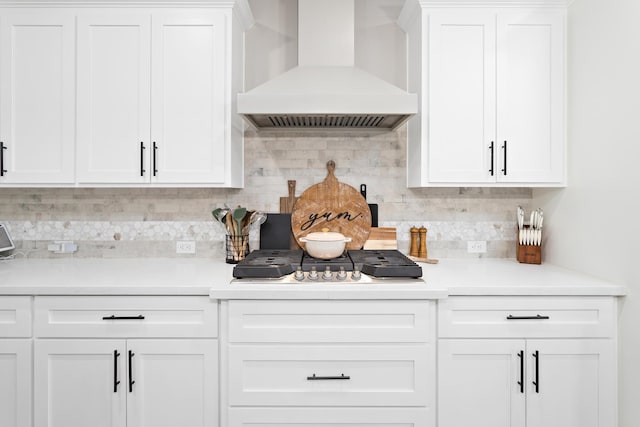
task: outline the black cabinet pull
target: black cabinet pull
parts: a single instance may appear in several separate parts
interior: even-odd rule
[[[491,141],[490,148],[490,157],[491,161],[490,172],[491,176],[494,176],[494,141]]]
[[[502,147],[503,149],[503,156],[504,154],[503,161],[503,167],[502,171],[505,176],[507,175],[507,142],[505,139],[504,144]]]
[[[103,316],[102,319],[105,320],[143,320],[146,318],[142,315],[134,316],[118,316],[112,315],[110,316]]]
[[[520,360],[520,379],[517,383],[520,387],[520,392],[524,394],[524,351],[521,350],[518,354],[518,356]]]
[[[115,349],[113,354],[114,362],[114,379],[113,386],[114,384],[113,392],[117,394],[117,388],[120,383],[118,379],[118,359],[120,355],[120,353],[116,350]]]
[[[140,176],[143,177],[146,171],[144,168],[144,152],[145,148],[144,143],[142,140],[140,143]]]
[[[4,167],[4,151],[8,149],[7,148],[2,141],[1,143],[0,141],[0,177],[3,177],[7,171]]]
[[[158,171],[157,166],[157,161],[156,163],[157,157],[157,152],[158,148],[156,143],[154,140],[153,145],[153,174],[154,178],[156,176]]]
[[[132,361],[134,355],[135,355],[130,349],[128,352],[128,374],[129,392],[131,393],[133,390],[133,384],[136,382],[133,380],[132,365]]]
[[[344,376],[346,375],[342,374],[339,376],[317,376],[314,373],[311,377],[307,377],[307,380],[350,380],[350,376]]]
[[[550,319],[550,317],[545,315],[540,315],[538,314],[534,316],[517,316],[509,315],[505,318],[508,320],[546,320]]]
[[[533,354],[533,356],[535,360],[535,380],[533,381],[532,382],[535,387],[535,392],[539,394],[539,352],[537,349]]]

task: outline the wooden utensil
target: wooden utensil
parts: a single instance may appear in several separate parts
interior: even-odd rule
[[[338,181],[334,174],[336,165],[334,161],[328,161],[327,166],[328,174],[323,182],[313,185],[302,193],[295,204],[292,214],[292,229],[296,240],[312,232],[320,231],[324,228],[329,228],[330,231],[339,232],[353,240],[346,245],[347,250],[361,249],[369,236],[371,228],[371,214],[368,204],[362,195],[354,188]]]
[[[288,180],[288,197],[280,197],[280,213],[291,213],[296,202],[298,198],[295,196],[296,184],[296,180]]]

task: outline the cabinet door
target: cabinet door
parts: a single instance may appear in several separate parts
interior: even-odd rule
[[[522,355],[524,356],[525,344],[524,340],[439,340],[438,349],[438,427],[459,427],[463,426],[486,427],[525,427],[525,390],[520,384],[525,377]]]
[[[564,16],[562,11],[516,11],[498,14],[497,39],[497,83],[498,162],[500,166],[499,181],[518,183],[561,183],[564,179]],[[500,170],[506,166],[506,173]]]
[[[228,51],[225,39],[225,14],[205,11],[196,14],[154,15],[152,23],[153,61],[152,140],[155,145],[153,162],[156,171],[151,181],[159,183],[223,183],[225,179],[226,135],[230,130],[225,127],[225,100],[231,96],[226,94],[225,77]]]
[[[0,344],[0,396],[0,426],[7,427],[31,427],[31,396],[32,360],[31,340],[23,339],[15,340],[1,339]]]
[[[34,427],[125,427],[126,417],[125,342],[121,340],[36,340],[34,348]]]
[[[0,177],[0,183],[33,184],[58,184],[74,182],[74,95],[75,71],[74,16],[50,11],[46,13],[16,14],[4,14],[0,22],[0,139],[3,143],[3,164],[5,172]]]
[[[123,14],[105,15],[78,15],[78,86],[77,90],[78,178],[79,183],[140,183],[149,182],[151,174],[149,158],[151,150],[150,135],[150,67],[151,55],[150,32],[150,15]]]
[[[617,425],[616,410],[616,376],[613,343],[609,340],[529,340],[527,344],[529,380],[527,386],[527,427],[608,427]],[[537,381],[537,388],[532,382]]]
[[[470,12],[432,12],[429,22],[429,56],[428,113],[429,117],[428,156],[428,179],[434,183],[485,183],[495,182],[496,166],[492,175],[491,143],[495,137],[495,15],[491,12],[476,11]]]
[[[217,340],[206,340],[129,340],[127,356],[131,364],[129,368],[133,384],[131,389],[127,389],[128,401],[127,427],[215,427],[218,422],[218,375],[217,371],[218,361]]]

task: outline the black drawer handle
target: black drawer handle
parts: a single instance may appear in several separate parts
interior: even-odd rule
[[[129,389],[129,393],[133,393],[133,384],[135,384],[135,382],[133,379],[133,370],[132,365],[134,353],[130,350],[128,352],[128,377]]]
[[[520,389],[520,393],[524,393],[524,351],[520,351],[518,354],[520,366],[520,378],[518,382],[516,383],[518,384]]]
[[[509,315],[505,318],[508,320],[546,320],[550,319],[550,317],[545,315],[545,316],[537,314],[538,315],[532,316],[517,316]]]
[[[491,159],[490,165],[491,163],[490,169],[489,171],[491,176],[494,176],[494,141],[491,141],[490,147],[490,161]]]
[[[144,150],[146,149],[142,140],[140,143],[140,176],[143,177],[144,177],[146,171],[144,167]]]
[[[104,320],[143,320],[146,318],[142,315],[134,316],[118,316],[112,315],[110,316],[105,316],[101,318]]]
[[[350,380],[350,376],[344,376],[346,375],[342,374],[339,376],[317,376],[314,373],[311,377],[307,377],[307,380]]]
[[[114,379],[113,386],[114,384],[113,392],[117,394],[117,388],[120,383],[120,382],[118,378],[118,359],[120,355],[120,353],[116,350],[114,350],[114,357],[113,355],[114,363]]]
[[[157,155],[158,147],[155,141],[153,141],[152,161],[153,165],[153,175],[154,177],[157,176],[158,171],[157,166]]]
[[[504,176],[508,175],[507,174],[507,142],[505,139],[504,144],[502,147],[503,149],[503,156],[504,154],[503,160],[503,164],[504,166],[502,170]]]
[[[535,387],[535,392],[539,394],[539,352],[537,349],[532,355],[535,360],[535,380],[533,381],[532,382]]]
[[[0,177],[3,177],[7,172],[7,171],[4,167],[4,151],[8,149],[7,148],[2,141],[1,143],[0,141]]]

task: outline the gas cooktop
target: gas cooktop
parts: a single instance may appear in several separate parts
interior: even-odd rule
[[[386,281],[396,279],[412,280],[419,279],[422,275],[422,268],[397,250],[354,250],[345,252],[339,257],[327,260],[313,258],[301,250],[257,250],[252,252],[242,261],[235,266],[233,270],[234,283],[243,282],[254,282],[258,279],[266,279],[270,282],[277,281],[283,283],[310,282],[350,282],[369,283],[379,279]]]

